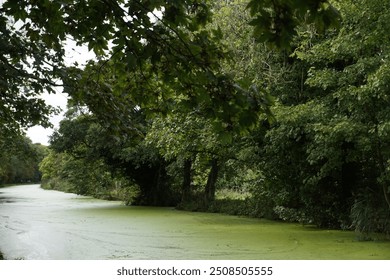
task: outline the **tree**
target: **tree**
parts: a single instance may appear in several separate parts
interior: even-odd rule
[[[110,133],[110,129],[100,124],[96,116],[90,113],[79,115],[70,109],[71,114],[68,114],[68,118],[62,121],[58,130],[53,135],[51,139],[51,147],[55,152],[66,156],[66,162],[60,168],[63,175],[54,177],[70,182],[74,189],[85,194],[95,195],[97,189],[102,193],[109,192],[117,182],[121,182],[123,189],[134,189],[135,184],[138,190],[136,195],[132,199],[132,204],[147,205],[171,206],[177,202],[176,194],[170,186],[168,176],[166,172],[166,162],[159,155],[155,147],[146,144],[140,134],[136,133],[123,135],[119,137],[115,134]],[[141,111],[134,111],[133,117],[129,116],[128,123],[143,129],[142,134],[146,130],[147,125]],[[132,123],[138,118],[138,124]],[[46,173],[50,174],[51,170],[47,169]]]
[[[14,133],[19,133],[19,129],[39,124],[46,127],[49,126],[48,117],[53,111],[51,107],[46,105],[39,95],[45,90],[52,92],[55,85],[54,79],[59,76],[55,73],[61,68],[63,51],[56,45],[48,42],[39,36],[39,32],[32,30],[33,22],[27,22],[21,23],[19,19],[26,19],[25,16],[28,12],[23,10],[24,6],[18,6],[20,1],[10,1],[2,4],[0,8],[0,32],[1,36],[0,65],[0,70],[2,74],[0,78],[0,131],[3,136]]]
[[[210,164],[209,173],[209,179],[204,186],[200,186],[203,190],[205,200],[207,204],[214,199],[215,191],[215,186],[218,173],[216,169],[218,158],[222,157],[224,146],[231,141],[230,138],[225,140],[218,137],[219,135],[214,133],[213,125],[209,120],[202,117],[201,112],[194,112],[184,115],[179,112],[177,112],[164,118],[155,118],[146,136],[145,141],[150,145],[154,145],[158,148],[161,155],[165,158],[167,162],[174,162],[180,165],[182,172],[179,172],[181,180],[182,196],[182,203],[188,203],[194,196],[194,192],[193,173],[203,173],[203,170],[193,170],[194,161],[204,161],[206,166]],[[226,137],[231,137],[228,133]]]
[[[24,136],[19,136],[15,135],[11,141],[0,141],[0,184],[11,183],[39,182],[41,178],[41,174],[39,173],[38,166],[39,162],[44,158],[47,153],[47,148],[39,144],[32,144],[30,139]]]
[[[387,208],[390,209],[390,195],[387,166],[389,159],[389,155],[386,151],[389,144],[389,140],[387,132],[388,117],[388,90],[387,83],[389,75],[387,56],[389,50],[384,42],[388,40],[388,35],[385,31],[388,25],[387,20],[390,14],[390,5],[380,5],[378,1],[339,2],[340,9],[345,13],[344,26],[338,35],[333,37],[314,47],[312,51],[319,53],[313,57],[312,52],[302,57],[315,65],[310,72],[309,84],[330,93],[333,102],[338,110],[332,119],[337,119],[336,114],[343,116],[334,127],[342,129],[349,134],[345,138],[343,148],[346,157],[342,166],[345,172],[354,172],[357,178],[361,178],[357,193],[363,192],[368,207],[376,209],[377,215],[381,216],[380,211],[382,203],[387,204]],[[364,8],[364,16],[356,11],[357,5]],[[382,222],[386,220],[382,215]],[[377,196],[381,194],[382,200]],[[353,127],[355,131],[349,131]]]
[[[290,1],[276,0],[268,0],[264,1],[256,0],[250,0],[247,6],[250,10],[251,14],[254,18],[250,23],[254,28],[254,37],[263,42],[267,42],[279,48],[289,48],[294,37],[297,33],[297,28],[304,23],[315,25],[316,30],[321,31],[334,27],[339,26],[340,16],[337,9],[328,0],[311,0],[307,1],[295,0]]]
[[[293,59],[307,67],[305,72],[304,97],[291,105],[280,98],[274,110],[276,122],[266,135],[264,170],[268,181],[273,186],[275,210],[281,218],[309,222],[313,222],[321,226],[346,227],[354,227],[361,232],[376,231],[388,232],[389,211],[388,202],[387,163],[388,159],[387,148],[389,139],[386,132],[388,111],[387,82],[387,47],[382,42],[389,39],[385,33],[389,9],[386,5],[379,6],[379,2],[365,1],[336,3],[344,19],[340,32],[330,30],[323,36],[310,27],[301,27]],[[365,10],[364,15],[360,14],[360,9]]]

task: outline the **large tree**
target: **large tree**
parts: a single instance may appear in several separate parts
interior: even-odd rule
[[[386,42],[390,39],[386,32],[389,13],[389,5],[373,1],[344,1],[337,4],[343,17],[343,24],[339,31],[329,31],[325,36],[317,33],[313,28],[301,27],[297,41],[297,47],[291,60],[305,66],[302,98],[293,103],[286,102],[284,98],[278,98],[274,111],[277,123],[266,133],[264,155],[264,171],[274,193],[275,209],[282,218],[313,222],[323,226],[352,226],[361,231],[388,231],[389,212],[388,149],[389,143],[388,128],[389,105],[388,100],[388,48]]]

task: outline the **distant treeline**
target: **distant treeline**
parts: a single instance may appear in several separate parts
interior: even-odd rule
[[[3,145],[0,137],[0,145],[2,145],[0,152],[0,185],[4,184],[25,183],[34,182],[36,183],[41,181],[41,173],[38,166],[42,159],[46,156],[48,151],[46,147],[40,144],[34,144],[27,137],[14,135],[11,141],[6,141],[7,145]]]

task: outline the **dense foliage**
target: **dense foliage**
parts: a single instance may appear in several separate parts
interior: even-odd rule
[[[339,1],[306,0],[285,1],[234,0],[226,1],[96,1],[6,1],[1,8],[1,35],[7,47],[1,50],[1,66],[7,71],[0,84],[5,117],[0,124],[5,139],[20,128],[41,122],[45,124],[50,109],[35,98],[45,87],[49,90],[56,85],[52,81],[57,77],[64,85],[64,91],[69,94],[69,110],[60,127],[51,137],[51,151],[41,164],[44,186],[52,188],[61,188],[82,194],[121,199],[133,204],[175,206],[187,209],[215,211],[300,222],[330,228],[354,229],[365,235],[374,232],[390,233],[389,119],[389,34],[390,5],[377,0]],[[83,67],[79,65],[66,66],[63,62],[64,41],[70,37],[80,45],[85,44],[98,56]],[[25,111],[37,102],[35,115],[28,115]],[[38,11],[48,11],[48,19],[40,17]]]
[[[47,148],[39,144],[32,144],[30,139],[23,136],[14,135],[12,142],[3,141],[0,137],[0,185],[4,184],[40,182],[41,176],[38,165],[47,154]]]

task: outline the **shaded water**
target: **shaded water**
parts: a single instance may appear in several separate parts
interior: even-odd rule
[[[118,202],[105,201],[56,191],[43,190],[37,185],[24,185],[4,188],[0,188],[0,249],[7,259],[177,259],[390,259],[390,242],[357,242],[353,232],[323,230],[292,224],[206,213],[195,213],[178,211],[171,208],[127,207]]]

